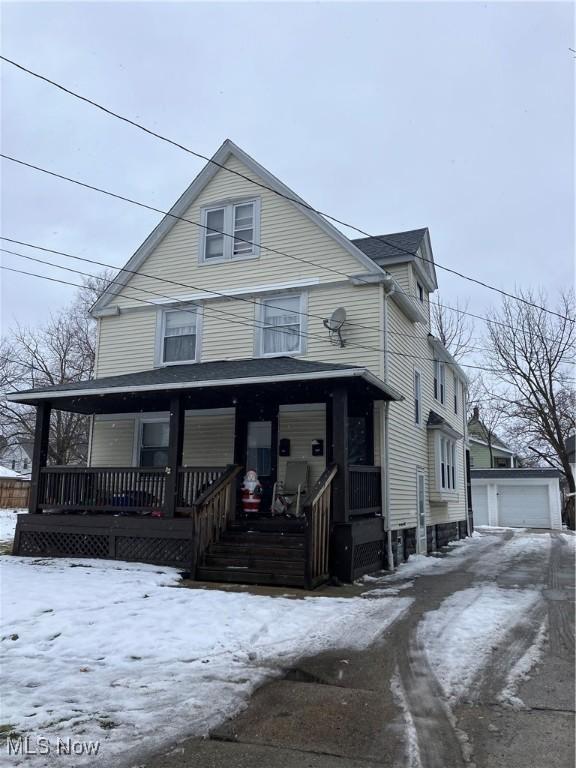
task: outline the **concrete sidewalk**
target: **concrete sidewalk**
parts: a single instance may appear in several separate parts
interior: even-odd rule
[[[385,766],[439,768],[474,765],[478,768],[528,768],[532,766],[568,768],[574,764],[574,555],[565,536],[552,533],[550,553],[536,561],[533,552],[520,553],[493,574],[482,572],[487,552],[495,556],[509,539],[524,535],[503,530],[484,534],[491,540],[450,572],[423,575],[401,594],[415,599],[408,613],[389,628],[378,644],[361,652],[335,651],[305,660],[297,668],[257,691],[244,711],[215,730],[207,740],[192,739],[141,762],[145,768],[271,768],[373,768]],[[490,582],[503,588],[540,587],[535,620],[523,622],[493,653],[490,664],[476,684],[474,697],[450,707],[428,663],[426,652],[420,645],[417,630],[423,616],[459,590]],[[497,696],[511,668],[531,645],[546,614],[549,628],[544,657],[518,692],[527,708],[516,711],[499,703]],[[392,680],[398,680],[404,692],[404,710],[391,690]]]

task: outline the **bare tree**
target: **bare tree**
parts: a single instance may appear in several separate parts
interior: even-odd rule
[[[564,475],[569,493],[575,494],[575,482],[566,445],[567,438],[575,431],[576,397],[573,381],[570,377],[576,350],[575,296],[571,291],[561,293],[555,315],[533,305],[548,306],[547,297],[541,293],[537,295],[529,291],[518,293],[527,303],[505,298],[500,309],[488,324],[490,365],[501,389],[499,396],[502,410],[512,425],[511,430],[547,464],[557,467]],[[566,506],[565,515],[570,527],[574,529],[574,495]]]
[[[491,468],[495,468],[494,451],[496,439],[500,437],[499,433],[505,428],[506,416],[501,404],[500,398],[491,391],[480,374],[471,379],[469,391],[469,408],[468,427],[471,435],[475,435],[485,442],[488,448]]]
[[[94,374],[96,335],[96,324],[87,312],[101,291],[110,282],[110,275],[106,273],[89,278],[72,304],[54,315],[41,327],[16,326],[0,344],[0,385],[3,396],[11,391],[62,384],[92,378]],[[89,419],[84,415],[55,410],[51,418],[49,448],[49,462],[55,464],[77,464],[86,462]],[[0,434],[8,444],[32,441],[34,437],[35,412],[33,408],[10,402],[3,397],[0,401]]]
[[[455,359],[459,360],[473,349],[473,339],[474,327],[470,317],[465,314],[468,309],[468,301],[462,307],[458,301],[453,309],[447,309],[438,297],[437,303],[430,303],[432,332],[443,344]]]

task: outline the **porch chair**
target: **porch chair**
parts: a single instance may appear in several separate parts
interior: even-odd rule
[[[305,461],[287,461],[284,481],[276,482],[273,487],[272,502],[271,511],[273,515],[278,514],[284,514],[293,515],[297,517],[301,516],[301,510],[302,500],[308,492],[309,476],[309,464]]]

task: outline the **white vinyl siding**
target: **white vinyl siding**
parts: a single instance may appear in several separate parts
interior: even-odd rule
[[[290,440],[290,457],[278,457],[278,476],[281,481],[285,475],[287,461],[304,460],[310,465],[310,485],[312,486],[321,475],[326,465],[326,443],[325,424],[326,412],[324,403],[299,406],[280,406],[278,432],[279,439],[286,438]],[[318,439],[322,440],[324,444],[324,456],[312,456],[312,442]]]

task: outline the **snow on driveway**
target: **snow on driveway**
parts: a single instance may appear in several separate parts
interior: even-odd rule
[[[243,707],[254,687],[300,658],[333,647],[360,648],[368,646],[412,604],[409,598],[362,599],[317,597],[295,599],[176,587],[180,579],[177,570],[149,565],[90,560],[37,560],[1,556],[2,623],[0,644],[3,660],[0,687],[0,723],[23,735],[102,740],[99,758],[111,757],[136,746],[144,750],[187,735],[200,735]],[[44,765],[46,758],[24,758],[28,766]]]
[[[418,639],[426,651],[430,665],[448,700],[457,700],[467,693],[480,670],[488,664],[495,648],[515,625],[521,623],[540,598],[539,589],[505,589],[490,583],[486,583],[456,593],[444,600],[439,609],[426,613],[418,628]]]

